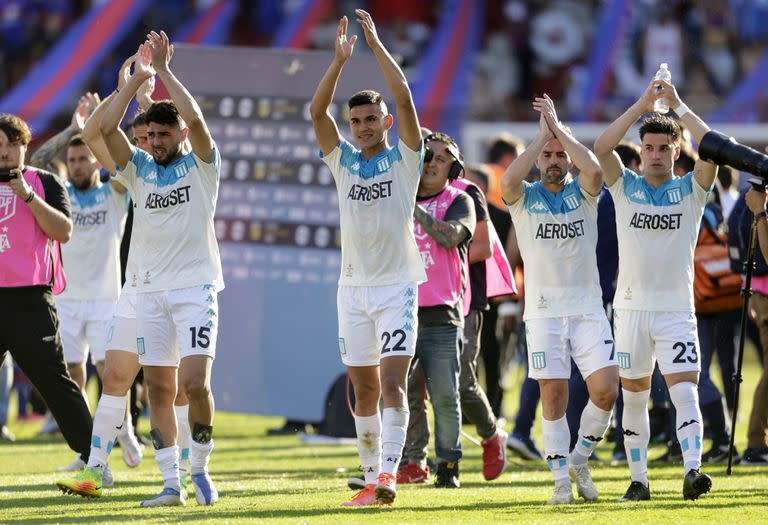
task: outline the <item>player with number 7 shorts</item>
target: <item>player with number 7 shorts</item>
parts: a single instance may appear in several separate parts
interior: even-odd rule
[[[537,380],[541,389],[543,442],[546,460],[556,482],[550,505],[574,502],[568,468],[576,480],[578,495],[587,500],[597,500],[598,493],[590,475],[588,459],[607,429],[618,392],[618,370],[611,331],[603,306],[596,258],[598,197],[602,184],[602,172],[595,156],[572,136],[569,129],[558,120],[552,100],[546,95],[534,100],[533,107],[540,114],[539,131],[531,144],[507,169],[502,180],[502,190],[516,231],[521,255],[525,265],[525,324],[530,377]],[[568,402],[568,381],[573,358],[586,382],[590,400],[582,412],[576,445],[569,455],[571,435],[565,414]],[[540,180],[532,184],[524,181],[535,163],[540,173]],[[574,163],[580,174],[574,178],[569,172]]]

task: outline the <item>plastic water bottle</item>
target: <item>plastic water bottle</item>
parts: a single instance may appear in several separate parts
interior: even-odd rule
[[[668,63],[661,63],[660,68],[656,73],[653,80],[659,80],[667,82],[671,82],[671,73],[668,68]],[[654,106],[654,111],[661,114],[665,114],[669,112],[669,107],[662,97],[655,101]]]

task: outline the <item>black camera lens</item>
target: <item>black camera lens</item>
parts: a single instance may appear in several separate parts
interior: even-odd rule
[[[717,131],[713,130],[703,136],[699,149],[699,155],[703,160],[723,165],[728,165],[738,170],[753,174],[763,179],[768,179],[768,156],[749,147],[738,143],[733,137],[729,137]]]

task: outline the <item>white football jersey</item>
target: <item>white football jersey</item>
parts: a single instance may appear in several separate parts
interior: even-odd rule
[[[683,177],[674,177],[657,188],[653,188],[644,178],[625,168],[621,176],[609,189],[615,203],[619,258],[619,273],[613,305],[614,309],[694,312],[693,282],[694,278],[693,257],[698,236],[700,221],[710,192],[696,183],[692,171]]]
[[[134,261],[137,267],[138,292],[152,292],[184,288],[210,283],[219,292],[224,286],[219,250],[214,229],[214,216],[219,183],[220,159],[218,148],[214,146],[212,163],[206,163],[192,152],[183,155],[164,167],[157,164],[151,155],[137,148],[132,148],[132,157],[124,170],[117,173],[116,179],[128,188],[136,204],[134,208],[134,227],[138,229],[141,246]],[[132,277],[126,275],[126,285],[130,285]],[[132,252],[139,242],[131,242]]]
[[[414,152],[400,140],[394,148],[386,149],[368,160],[351,144],[342,138],[338,146],[329,154],[321,157],[332,173],[336,183],[340,213],[342,266],[339,284],[346,286],[379,286],[427,280],[413,232],[413,216],[416,196],[423,160],[423,148]]]
[[[582,190],[577,177],[567,181],[563,189],[555,195],[544,188],[541,182],[530,183],[523,181],[524,196],[508,207],[513,222],[524,267],[525,303],[524,320],[542,318],[562,317],[603,312],[601,291],[596,259],[597,229],[597,198]]]
[[[79,191],[68,180],[65,184],[71,204],[73,231],[70,241],[61,245],[61,252],[67,280],[66,290],[57,298],[71,300],[100,300],[117,301],[120,290],[120,246],[127,213],[128,199],[127,195],[116,192],[109,183],[98,182],[86,192]]]

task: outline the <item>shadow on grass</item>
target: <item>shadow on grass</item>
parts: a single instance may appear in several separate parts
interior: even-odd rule
[[[242,519],[258,520],[279,518],[288,521],[299,521],[303,519],[316,517],[348,519],[354,516],[364,516],[366,521],[376,517],[383,520],[390,514],[404,511],[413,512],[465,511],[492,512],[503,518],[519,519],[537,514],[544,518],[548,516],[581,515],[586,511],[593,512],[623,512],[633,507],[637,509],[662,510],[649,503],[618,505],[611,503],[601,503],[564,505],[552,508],[543,507],[541,499],[507,502],[469,502],[459,505],[398,505],[391,508],[383,507],[344,508],[336,506],[320,508],[287,509],[280,507],[269,509],[224,509],[216,506],[212,509],[192,506],[181,509],[176,508],[160,509],[137,509],[133,512],[107,513],[85,509],[76,516],[63,515],[34,517],[4,518],[4,523],[44,524],[53,520],[59,523],[84,523],[92,520],[122,522],[144,519],[149,521],[172,520],[182,520],[186,522],[209,522],[213,520]],[[759,501],[730,501],[721,503],[710,503],[698,502],[697,507],[703,511],[764,505]],[[664,505],[663,510],[676,510],[691,509],[692,503],[681,502],[677,504]],[[392,516],[396,521],[400,517]]]

